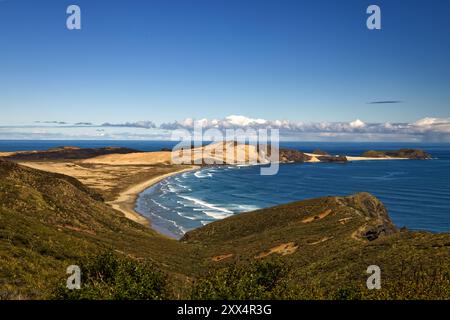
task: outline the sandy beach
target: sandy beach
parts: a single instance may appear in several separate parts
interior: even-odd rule
[[[198,166],[190,166],[190,167],[183,169],[178,170],[170,173],[164,174],[146,181],[132,186],[120,193],[116,199],[112,201],[108,201],[107,203],[117,210],[121,212],[128,218],[134,221],[144,225],[150,226],[150,220],[138,213],[134,210],[136,203],[137,198],[139,194],[148,188],[157,183],[171,176],[182,173],[198,169]]]

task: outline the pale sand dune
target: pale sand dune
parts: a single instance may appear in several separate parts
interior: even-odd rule
[[[267,157],[261,157],[258,152],[257,147],[253,145],[244,145],[242,144],[235,146],[233,141],[229,142],[220,142],[201,147],[179,151],[172,152],[168,151],[131,153],[127,154],[113,154],[100,156],[80,161],[80,163],[89,164],[118,165],[116,166],[127,165],[139,165],[172,164],[172,155],[176,164],[201,164],[204,162],[207,164],[237,164],[260,163],[268,163]]]
[[[109,166],[107,167],[103,166],[89,167],[91,168],[84,167],[72,162],[49,162],[20,162],[19,164],[36,169],[44,171],[62,174],[74,177],[91,188],[104,191],[107,191],[116,186],[115,181],[120,173],[121,175],[121,168]],[[127,174],[133,174],[138,173],[138,168],[130,167]]]
[[[183,172],[196,169],[196,166],[148,165],[132,165],[100,164],[95,164],[84,165],[79,162],[20,162],[20,164],[36,169],[71,176],[79,180],[84,184],[102,194],[105,198],[107,203],[115,209],[121,212],[128,218],[134,221],[145,225],[149,225],[149,220],[134,211],[136,198],[140,193],[154,184],[172,175]]]
[[[311,159],[306,161],[306,162],[313,163],[319,162],[321,161],[317,158],[318,156],[319,155],[309,154],[304,153],[307,155],[311,157]]]
[[[197,163],[201,163],[202,159],[211,163],[222,164],[246,164],[267,163],[268,161],[265,157],[261,157],[258,152],[256,145],[241,144],[235,145],[233,141],[221,142],[211,144],[204,147],[193,148],[190,153],[188,149],[184,154],[179,153],[174,155],[179,156],[179,159],[189,162],[189,160],[194,161]]]
[[[115,154],[105,155],[87,159],[81,161],[81,163],[90,164],[122,165],[143,165],[166,164],[171,164],[171,152],[161,151],[159,152],[144,152],[124,154]]]
[[[0,152],[0,157],[6,157],[14,154],[17,152]]]

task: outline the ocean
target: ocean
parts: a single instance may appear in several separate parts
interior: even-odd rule
[[[202,226],[214,221],[244,212],[310,198],[335,195],[344,196],[359,192],[369,192],[378,197],[385,205],[394,223],[399,227],[406,227],[412,230],[422,230],[434,232],[450,232],[450,145],[437,144],[351,143],[283,143],[282,146],[310,152],[316,147],[334,154],[359,155],[370,149],[392,150],[404,147],[421,148],[432,154],[434,160],[425,160],[356,161],[344,164],[332,163],[285,164],[280,166],[279,173],[273,176],[261,176],[259,166],[238,167],[234,166],[221,166],[205,168],[195,172],[190,172],[171,177],[141,193],[137,203],[137,211],[151,219],[155,228],[166,235],[178,238],[188,231]]]
[[[333,154],[359,155],[370,149],[383,150],[393,150],[401,148],[420,148],[430,153],[434,160],[357,161],[344,164],[330,163],[284,164],[280,166],[279,174],[272,176],[260,176],[260,166],[239,167],[235,166],[215,166],[173,176],[144,191],[139,197],[136,206],[137,211],[152,220],[153,227],[167,235],[178,238],[188,231],[235,214],[304,199],[333,195],[343,196],[363,191],[372,193],[385,204],[393,221],[398,227],[435,232],[450,232],[450,144],[378,143],[283,142],[281,146],[300,150],[306,152],[319,148]],[[144,151],[155,151],[164,148],[170,148],[176,143],[169,141],[11,141],[0,140],[0,151],[33,150],[69,145],[83,147],[119,146],[133,148]]]

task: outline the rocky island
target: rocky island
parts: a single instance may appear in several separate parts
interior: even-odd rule
[[[419,160],[427,160],[432,158],[431,155],[424,151],[419,149],[398,149],[400,150],[388,151],[379,151],[371,150],[366,152],[362,154],[362,157],[375,158],[399,158]]]

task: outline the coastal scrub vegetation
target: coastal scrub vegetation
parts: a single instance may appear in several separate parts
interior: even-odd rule
[[[311,280],[307,278],[298,278],[294,266],[285,264],[280,260],[251,262],[247,264],[236,264],[220,269],[209,272],[205,277],[199,279],[193,286],[190,298],[212,300],[222,299],[229,300],[257,300],[272,299],[295,300],[387,300],[411,300],[418,299],[427,300],[450,299],[450,272],[444,268],[429,269],[422,265],[412,265],[392,277],[384,279],[380,290],[369,290],[364,283],[350,280],[341,282],[335,286],[327,286],[319,279]],[[324,278],[333,276],[333,274],[323,274]]]
[[[288,267],[280,261],[257,261],[242,265],[234,264],[226,268],[211,271],[204,277],[199,279],[193,286],[190,298],[197,300],[209,300],[213,299],[230,300],[280,299],[287,292],[287,279],[286,275],[289,271]]]
[[[450,272],[444,268],[429,269],[422,265],[406,265],[398,273],[384,279],[380,290],[368,290],[365,284],[350,279],[335,286],[327,286],[319,279],[309,279],[298,274],[294,265],[284,263],[281,258],[233,263],[225,267],[213,269],[189,283],[186,294],[182,296],[176,296],[171,288],[167,275],[151,262],[118,255],[109,250],[99,255],[86,258],[80,266],[82,274],[82,285],[80,290],[70,290],[66,288],[66,278],[61,278],[48,298],[62,300],[94,299],[115,300],[155,300],[180,298],[198,300],[270,300],[274,299],[295,300],[315,299],[338,300],[381,300],[388,299],[399,300],[422,299],[450,299]],[[330,277],[334,274],[327,274],[323,277]]]
[[[109,251],[100,255],[87,258],[80,265],[82,280],[82,285],[80,289],[70,290],[66,288],[66,278],[61,279],[58,285],[51,295],[51,299],[67,299],[71,300],[82,299],[108,300],[112,299],[117,300],[159,300],[168,298],[167,289],[167,276],[157,268],[154,264],[145,261],[121,257]]]

